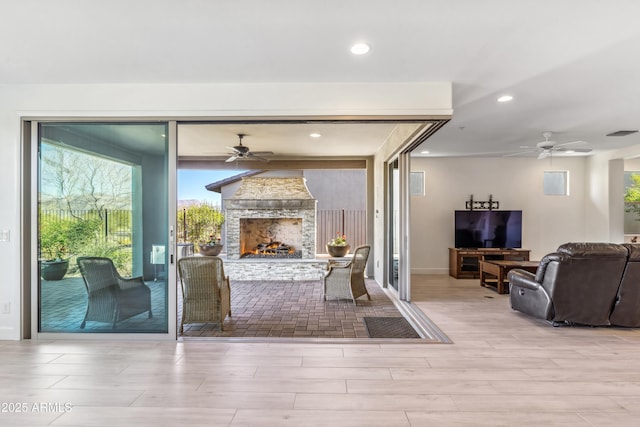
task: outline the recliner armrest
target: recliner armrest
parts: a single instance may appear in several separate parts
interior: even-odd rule
[[[564,253],[555,252],[545,255],[541,260],[539,266],[536,272],[536,279],[538,282],[542,282],[546,273],[547,268],[551,262],[563,262],[569,260],[570,256]]]
[[[536,282],[536,274],[520,269],[514,269],[509,271],[507,277],[510,284],[533,290],[537,290],[541,287],[540,283]]]

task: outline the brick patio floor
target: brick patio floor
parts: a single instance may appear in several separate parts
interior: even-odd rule
[[[61,281],[41,281],[40,332],[114,332],[110,323],[88,321],[84,330],[79,328],[83,320],[87,306],[87,293],[82,277],[66,277]],[[152,282],[145,282],[151,291],[153,318],[149,319],[146,313],[118,322],[115,332],[166,332],[167,327],[166,292],[166,286],[164,281]]]
[[[363,319],[368,316],[385,317],[402,316],[377,283],[367,279],[367,288],[371,296],[371,301],[367,300],[366,296],[359,298],[355,306],[351,300],[328,299],[325,303],[322,296],[322,281],[290,281],[282,282],[234,281],[230,283],[231,293],[232,317],[225,320],[224,325],[225,330],[221,332],[218,324],[197,324],[185,325],[184,336],[213,337],[266,337],[311,338],[368,338]]]
[[[257,338],[264,337],[311,338],[368,338],[363,317],[390,317],[401,316],[393,303],[375,281],[367,279],[366,284],[372,299],[361,297],[355,306],[350,300],[329,299],[325,302],[322,297],[322,281],[231,281],[232,316],[224,321],[225,330],[221,332],[218,324],[185,324],[184,337],[244,337]],[[84,331],[79,328],[86,312],[87,296],[82,277],[70,277],[60,281],[42,281],[41,292],[42,309],[40,318],[41,332],[112,332],[110,323],[88,322]],[[152,294],[153,319],[148,319],[145,313],[118,323],[116,332],[157,332],[166,330],[166,282],[147,282]],[[180,324],[181,306],[181,295],[178,291],[178,325]]]

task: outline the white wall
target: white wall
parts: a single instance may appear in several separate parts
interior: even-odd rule
[[[20,182],[21,164],[20,118],[57,117],[65,118],[92,117],[168,118],[327,116],[447,116],[451,114],[451,82],[437,83],[395,83],[391,84],[369,83],[337,84],[301,83],[259,84],[201,84],[35,85],[0,85],[0,143],[3,154],[0,158],[0,173],[3,184],[0,188],[0,199],[4,202],[0,213],[0,230],[9,230],[12,241],[0,243],[0,269],[3,273],[0,289],[0,339],[20,339],[21,269],[21,212],[20,208],[21,190]]]
[[[591,156],[587,161],[588,165],[586,179],[586,184],[588,191],[585,201],[585,205],[586,221],[587,227],[584,240],[589,241],[609,241],[609,219],[610,215],[609,200],[609,156]]]
[[[448,248],[454,246],[454,210],[464,210],[466,202],[472,193],[475,200],[488,200],[490,193],[501,209],[523,211],[523,247],[531,250],[531,259],[538,259],[557,248],[560,244],[570,241],[581,241],[585,239],[586,216],[585,211],[585,157],[557,158],[541,160],[529,158],[434,158],[413,157],[411,161],[412,171],[425,171],[425,196],[411,196],[411,260],[412,272],[418,274],[448,274]],[[544,170],[569,170],[570,196],[544,196],[542,188]]]

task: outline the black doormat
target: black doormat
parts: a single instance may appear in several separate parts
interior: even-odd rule
[[[363,317],[368,334],[370,338],[420,338],[419,334],[418,334],[404,317]]]

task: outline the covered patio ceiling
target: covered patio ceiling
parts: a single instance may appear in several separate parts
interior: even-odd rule
[[[431,125],[423,120],[407,122],[381,119],[372,121],[351,121],[347,120],[284,122],[189,123],[184,121],[178,125],[178,159],[180,168],[195,168],[214,167],[222,169],[238,168],[243,169],[266,169],[308,166],[321,163],[330,167],[330,162],[335,162],[335,167],[349,168],[353,167],[360,168],[364,167],[363,159],[373,156],[399,127],[407,129],[410,133],[417,134],[427,130]],[[233,147],[239,144],[239,134],[243,135],[242,144],[268,162],[254,159],[236,159],[230,162],[225,162],[234,154]]]

